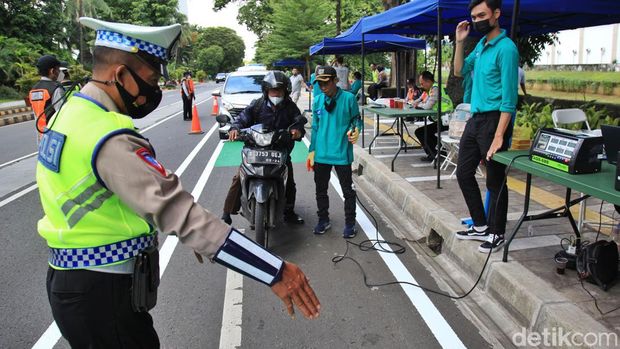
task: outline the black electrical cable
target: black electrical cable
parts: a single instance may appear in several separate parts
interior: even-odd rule
[[[604,312],[599,307],[597,299],[591,293],[585,286],[583,281],[584,280],[580,278],[580,282],[582,287],[594,301],[595,306],[598,311],[601,315],[602,316],[604,316],[613,312],[620,309],[620,306],[617,307],[611,310]]]
[[[490,249],[481,271],[474,285],[465,294],[457,296],[451,295],[443,292],[406,281],[396,281],[372,284],[368,282],[368,278],[364,269],[358,261],[353,258],[348,256],[349,245],[357,246],[362,251],[366,251],[373,250],[397,254],[401,254],[405,252],[405,248],[401,245],[397,243],[378,239],[379,233],[377,221],[370,211],[364,206],[357,197],[357,200],[365,211],[370,215],[373,221],[375,229],[376,239],[365,240],[358,244],[354,243],[350,241],[346,241],[346,249],[343,255],[339,255],[332,258],[332,262],[336,264],[346,259],[355,263],[360,270],[363,276],[364,284],[369,288],[400,284],[404,284],[417,287],[427,292],[457,300],[467,297],[477,286],[480,281],[485,270],[493,250]],[[507,187],[507,176],[515,160],[522,157],[528,157],[529,155],[525,154],[514,157],[510,162],[505,171],[505,178],[498,194],[496,205],[497,208],[502,191]],[[385,244],[400,247],[394,251],[386,249],[382,247],[378,248],[374,246],[378,244]]]
[[[60,99],[54,103],[52,103],[46,108],[38,115],[36,115],[35,122],[35,128],[38,133],[43,134],[47,133],[51,128],[56,120],[55,116],[59,114],[60,110],[66,101],[68,97],[73,91],[80,83],[84,83],[84,84],[88,82],[90,78],[86,77],[87,78],[80,79],[73,82],[70,86],[64,93]],[[60,102],[62,102],[61,106],[53,115],[51,120],[51,124],[43,130],[40,130],[38,124],[40,118],[47,114],[53,108]]]

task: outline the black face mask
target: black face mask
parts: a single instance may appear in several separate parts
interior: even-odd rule
[[[132,69],[127,66],[126,67],[136,82],[139,89],[137,96],[132,96],[117,80],[115,83],[128,114],[133,119],[141,119],[157,108],[161,101],[162,97],[162,92],[159,86],[152,86],[139,77]],[[143,96],[146,98],[146,102],[140,106],[135,103],[139,96]]]
[[[490,23],[489,19],[484,19],[486,20],[476,21],[478,22],[473,22],[473,26],[474,30],[482,34],[482,35],[486,35],[491,31],[493,30],[494,26],[491,26]]]

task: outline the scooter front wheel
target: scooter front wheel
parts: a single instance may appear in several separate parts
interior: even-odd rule
[[[266,237],[265,221],[266,213],[266,203],[262,203],[256,202],[255,205],[255,224],[256,242],[261,245],[267,248]]]

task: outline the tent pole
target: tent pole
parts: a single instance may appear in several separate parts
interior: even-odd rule
[[[516,42],[517,36],[517,24],[519,15],[520,1],[521,0],[514,0],[513,10],[511,23],[511,27],[510,36],[512,40]]]
[[[400,56],[398,52],[395,52],[396,73],[396,98],[400,98]]]
[[[362,127],[361,131],[362,135],[362,148],[366,147],[365,146],[365,124],[364,107],[366,98],[365,97],[365,64],[364,62],[365,58],[364,45],[365,39],[365,35],[366,34],[362,33],[361,48],[361,73],[362,77],[361,96],[362,100],[361,121]]]
[[[435,164],[437,168],[437,189],[441,189],[440,180],[440,173],[441,165],[440,167],[441,147],[441,128],[442,122],[441,118],[442,84],[442,42],[443,36],[442,31],[441,6],[437,10],[437,64],[438,70],[437,74],[438,78],[437,79],[439,87],[438,90],[437,107],[437,121],[436,119],[437,127],[437,155]]]

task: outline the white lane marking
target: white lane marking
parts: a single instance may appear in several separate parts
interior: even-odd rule
[[[39,153],[38,152],[34,152],[32,153],[9,161],[2,164],[0,164],[0,168],[2,168],[25,159],[35,155]]]
[[[242,332],[242,324],[243,276],[235,271],[228,269],[227,271],[224,304],[223,308],[222,325],[220,336],[220,340],[219,349],[234,349],[241,346]]]
[[[60,338],[61,334],[54,320],[32,348],[42,349],[53,348]],[[177,236],[168,236],[160,250],[160,277],[162,276],[178,242]],[[221,150],[222,142],[220,142],[217,147],[194,189],[192,194],[197,202],[199,195],[202,191],[210,174],[214,164]],[[175,173],[178,177],[184,172],[188,165],[195,157],[199,151],[204,145],[209,138],[218,128],[218,123],[214,125],[187,157]],[[33,190],[38,186],[34,185],[31,190]]]
[[[223,147],[223,141],[220,141],[217,146],[206,166],[198,180],[198,181],[191,193],[195,200],[197,202],[214,167],[216,161]],[[178,243],[178,237],[171,235],[166,238],[166,239],[160,251],[160,277],[162,276],[167,266],[176,246]],[[217,127],[213,127],[205,137],[208,138]]]
[[[0,208],[7,204],[36,189],[37,185],[35,184],[31,186],[9,197],[2,201],[0,201]]]
[[[53,322],[39,339],[33,346],[32,349],[42,349],[53,348],[58,341],[60,339],[61,335],[60,331],[55,322]]]
[[[399,284],[428,327],[443,348],[466,348],[460,339],[428,297],[421,289],[410,285]],[[394,276],[396,280],[419,284],[395,254],[383,252],[377,252]],[[360,206],[356,204],[356,210],[357,222],[369,239],[375,239],[384,240],[384,238],[378,233],[373,225]],[[336,176],[332,171],[330,179],[330,182],[342,200],[344,200],[343,194]],[[392,251],[389,245],[380,245],[387,251]],[[309,148],[309,141],[304,136],[303,141]]]

